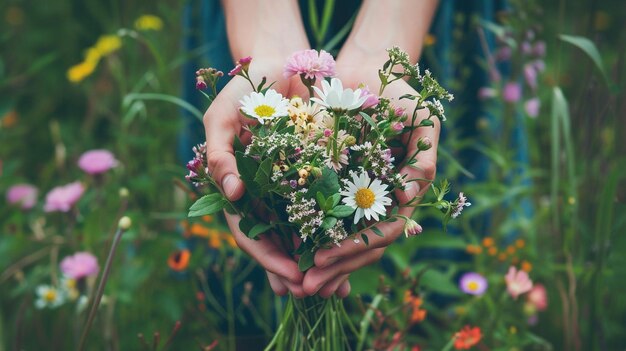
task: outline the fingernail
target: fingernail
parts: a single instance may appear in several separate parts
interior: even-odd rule
[[[237,182],[237,178],[234,174],[230,173],[225,176],[222,182],[222,187],[225,194],[230,199],[236,190]]]
[[[419,192],[420,189],[419,184],[418,185],[415,181],[411,181],[413,182],[408,183],[405,188],[405,193],[407,197],[407,201],[411,201],[412,199],[416,197]]]

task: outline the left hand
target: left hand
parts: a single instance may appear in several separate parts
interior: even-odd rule
[[[350,273],[362,267],[372,264],[381,258],[387,246],[396,240],[403,231],[404,223],[403,219],[392,222],[381,223],[378,227],[385,237],[378,236],[368,230],[369,246],[362,243],[357,243],[347,240],[340,246],[319,250],[314,257],[315,266],[308,270],[305,274],[302,284],[305,294],[312,295],[316,293],[323,297],[328,297],[335,293],[341,284],[343,290],[340,295],[347,294],[345,286]],[[435,179],[436,168],[437,150],[440,128],[439,121],[433,117],[435,124],[433,128],[427,127],[417,128],[409,141],[406,133],[403,142],[406,148],[406,156],[409,157],[416,151],[418,139],[425,137],[431,138],[432,146],[429,150],[420,152],[417,158],[417,163],[411,166],[404,166],[400,172],[407,175],[406,179],[425,179],[427,180],[409,182],[405,191],[396,190],[395,194],[401,205],[418,196],[422,196],[429,188],[431,181]],[[342,60],[341,54],[336,65],[338,78],[342,80],[344,87],[357,88],[359,84],[366,84],[372,93],[377,93],[380,86],[378,74],[379,65],[365,66],[360,61],[358,67],[353,60]],[[399,80],[387,86],[382,96],[392,99],[393,106],[405,108],[409,116],[406,125],[411,123],[410,115],[415,107],[415,102],[407,99],[397,99],[404,94],[414,94],[418,93],[404,80]],[[398,213],[410,218],[415,208],[407,207],[401,207]],[[418,110],[416,125],[423,119],[428,117],[429,113],[427,109]]]

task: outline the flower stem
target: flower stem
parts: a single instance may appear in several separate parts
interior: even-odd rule
[[[92,303],[85,326],[80,339],[78,350],[80,351],[84,350],[85,342],[101,301],[108,278],[117,246],[118,246],[122,236],[122,234],[127,230],[120,227],[118,227],[105,264],[99,283],[98,287],[93,298]]]

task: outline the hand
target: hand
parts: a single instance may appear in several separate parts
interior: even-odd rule
[[[326,250],[322,249],[317,252],[315,258],[315,266],[306,272],[302,285],[305,293],[311,295],[317,293],[330,296],[338,286],[337,281],[346,281],[350,273],[362,267],[378,261],[382,256],[387,246],[397,239],[403,230],[404,221],[400,220],[390,223],[383,223],[377,226],[385,237],[378,236],[368,230],[369,246],[362,243],[355,243],[348,240],[338,246]],[[405,135],[406,154],[408,158],[416,151],[418,138],[429,137],[432,143],[431,149],[420,152],[415,165],[403,167],[400,172],[407,175],[406,179],[421,179],[434,180],[436,169],[437,148],[440,126],[435,117],[435,128],[425,127],[416,129],[409,141],[406,133]],[[337,62],[338,78],[342,80],[345,87],[355,88],[360,84],[366,84],[372,93],[377,93],[380,86],[380,81],[377,73],[380,65],[363,66],[361,61],[358,67],[351,63],[356,61],[343,60],[341,55]],[[394,106],[405,108],[410,115],[415,106],[412,100],[398,98],[405,94],[416,94],[415,90],[405,81],[399,80],[386,87],[383,95],[391,99]],[[421,196],[429,189],[430,181],[409,182],[405,191],[396,191],[396,196],[402,205],[417,196]],[[400,209],[399,214],[409,217],[413,214],[413,208],[404,207]],[[419,110],[416,124],[429,115],[428,110]],[[410,117],[406,122],[408,126],[411,122]]]
[[[252,91],[250,83],[241,77],[234,77],[218,95],[204,115],[204,120],[207,144],[207,157],[209,172],[220,187],[222,192],[229,200],[234,201],[240,198],[245,190],[244,183],[240,180],[234,155],[233,144],[236,135],[245,143],[249,142],[251,136],[243,127],[253,121],[239,114],[240,99]],[[289,290],[297,297],[305,296],[301,283],[304,275],[298,270],[296,261],[288,255],[279,243],[274,242],[270,236],[263,235],[260,240],[253,240],[246,237],[239,229],[240,216],[236,215],[226,214],[228,224],[239,247],[247,253],[266,269],[270,284],[275,293],[283,295]],[[284,79],[282,74],[284,57],[279,57],[254,58],[249,72],[253,82],[260,82],[262,73],[266,76],[268,82],[276,81],[272,88],[286,96],[307,94],[306,88],[298,81],[293,79]]]

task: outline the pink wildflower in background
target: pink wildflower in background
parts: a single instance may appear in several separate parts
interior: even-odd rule
[[[508,272],[505,277],[506,284],[507,290],[511,296],[515,299],[520,295],[532,290],[533,284],[526,272],[522,270],[518,271],[514,266],[511,266]]]
[[[484,294],[487,289],[488,285],[486,278],[479,274],[475,272],[469,272],[460,277],[459,285],[460,289],[467,294],[479,296]]]
[[[532,288],[527,295],[527,299],[530,304],[538,311],[544,311],[548,306],[547,293],[545,287],[541,284],[535,284]]]
[[[74,279],[80,279],[85,277],[97,275],[99,270],[97,259],[94,255],[88,252],[78,252],[73,255],[65,257],[60,264],[60,268],[63,274],[68,277]]]
[[[479,99],[484,100],[495,97],[498,95],[498,91],[496,89],[489,87],[481,87],[478,92],[478,95]]]
[[[304,50],[296,52],[289,57],[284,68],[284,75],[286,79],[294,75],[304,75],[304,79],[315,79],[320,80],[326,77],[331,77],[335,75],[335,62],[332,56],[327,52],[322,49],[319,53],[315,50],[311,49],[312,50]]]
[[[80,198],[85,190],[83,185],[78,181],[66,185],[53,188],[46,196],[46,201],[44,207],[44,212],[53,212],[55,211],[68,212],[71,208]]]
[[[536,97],[526,101],[524,105],[525,110],[529,117],[535,118],[539,115],[540,103],[540,99]]]
[[[86,152],[81,155],[78,161],[78,166],[84,171],[89,174],[93,175],[103,173],[117,166],[118,162],[110,151],[101,149],[99,150],[91,150]]]
[[[8,190],[6,197],[9,204],[19,205],[22,209],[27,210],[33,208],[36,203],[38,191],[37,188],[29,184],[18,184],[11,186]]]
[[[513,103],[519,101],[522,93],[520,84],[519,84],[515,82],[509,82],[507,83],[506,83],[503,89],[502,95],[505,102]]]

